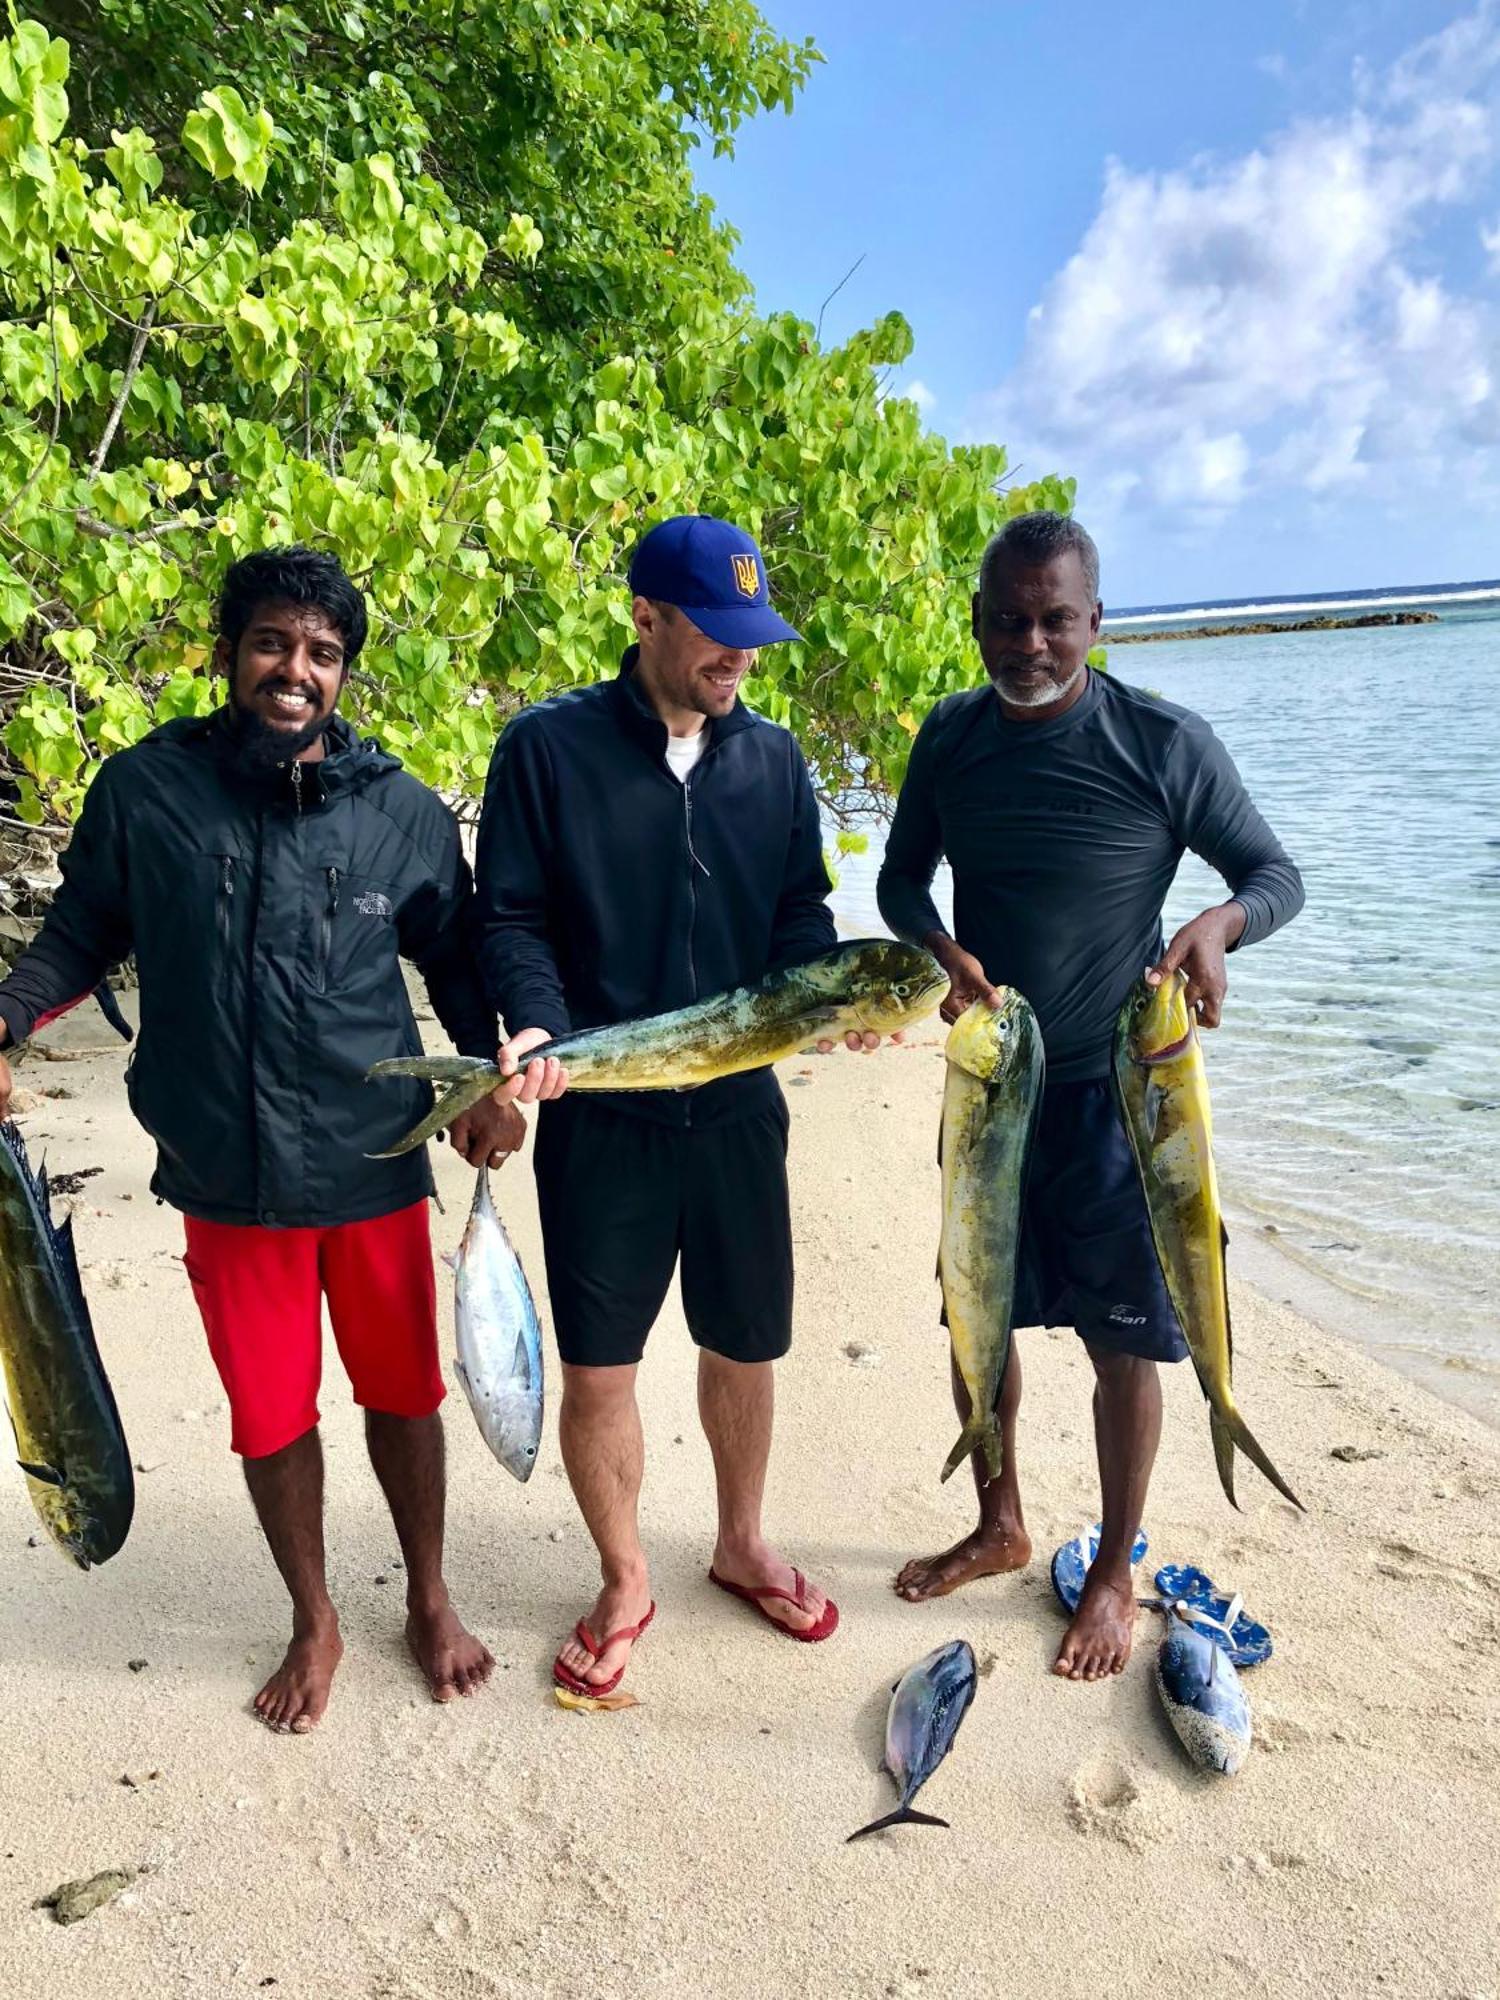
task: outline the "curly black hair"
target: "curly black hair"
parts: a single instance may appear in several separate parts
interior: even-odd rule
[[[225,576],[219,602],[219,629],[233,656],[258,607],[272,602],[321,609],[343,638],[346,671],[358,655],[367,637],[368,621],[364,598],[333,555],[299,545],[264,549],[235,561]]]

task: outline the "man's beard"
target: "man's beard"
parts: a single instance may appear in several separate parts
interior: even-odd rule
[[[1073,674],[1063,683],[1047,680],[1039,681],[1035,687],[1026,691],[1018,691],[1008,685],[1005,675],[999,673],[993,677],[993,682],[1004,701],[1014,708],[1037,708],[1049,706],[1071,693],[1086,670],[1086,662],[1080,664]]]
[[[334,710],[319,716],[293,731],[267,723],[258,715],[235,704],[229,709],[229,720],[239,758],[249,769],[266,771],[296,759],[326,732],[334,720]]]

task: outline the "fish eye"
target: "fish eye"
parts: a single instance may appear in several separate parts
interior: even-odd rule
[[[529,1459],[536,1457],[536,1446],[527,1446],[525,1449],[525,1456]]]

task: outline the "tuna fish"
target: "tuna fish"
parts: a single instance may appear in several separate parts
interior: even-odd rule
[[[1009,1356],[1020,1224],[1029,1152],[1043,1088],[1044,1058],[1040,1029],[1031,1007],[1019,993],[1004,988],[1002,1005],[994,1010],[977,1000],[951,1028],[945,1051],[947,1062],[941,1138],[943,1214],[939,1272],[954,1361],[969,1398],[970,1413],[941,1473],[943,1481],[976,1449],[982,1449],[990,1478],[999,1476],[1003,1446],[995,1408]]]
[[[529,1480],[537,1459],[542,1425],[544,1382],[540,1323],[525,1274],[492,1201],[487,1164],[480,1168],[467,1226],[457,1253],[448,1260],[455,1271],[456,1370],[484,1440],[500,1463],[521,1482]]]
[[[898,1790],[898,1809],[877,1819],[848,1836],[849,1842],[891,1826],[908,1823],[946,1827],[950,1822],[915,1810],[910,1803],[946,1756],[977,1689],[975,1654],[967,1641],[955,1640],[932,1651],[907,1671],[893,1689],[887,1719],[883,1766]]]
[[[109,1560],[124,1544],[133,1516],[134,1488],[130,1459],[112,1392],[101,1362],[81,1284],[69,1219],[59,1228],[53,1224],[45,1172],[33,1177],[19,1130],[10,1123],[0,1126],[0,1355],[18,1458],[35,1511],[59,1547],[83,1570]]]
[[[822,1039],[836,1039],[849,1031],[897,1032],[928,1013],[948,987],[947,978],[927,951],[894,941],[875,939],[847,943],[805,964],[777,969],[760,982],[669,1013],[573,1033],[533,1049],[525,1063],[555,1056],[568,1070],[570,1088],[605,1091],[687,1089],[733,1074],[770,1065]],[[428,1116],[379,1157],[393,1157],[417,1147],[504,1081],[496,1063],[473,1057],[415,1057],[379,1061],[367,1073],[369,1079],[412,1076],[448,1086]]]
[[[1179,972],[1153,989],[1142,980],[1120,1011],[1113,1062],[1116,1093],[1143,1185],[1152,1233],[1167,1289],[1189,1347],[1195,1371],[1210,1408],[1211,1437],[1220,1481],[1231,1504],[1235,1506],[1234,1453],[1237,1445],[1287,1500],[1302,1505],[1251,1432],[1237,1408],[1232,1388],[1232,1344],[1225,1254],[1227,1245],[1212,1151],[1212,1123],[1203,1055],[1185,997],[1186,980]]]
[[[1155,1677],[1158,1692],[1170,1723],[1192,1760],[1203,1768],[1233,1776],[1239,1771],[1252,1745],[1252,1723],[1249,1705],[1236,1669],[1204,1626],[1214,1621],[1184,1605],[1164,1606],[1169,1626],[1156,1654]],[[1241,1600],[1234,1599],[1226,1624],[1232,1628]]]

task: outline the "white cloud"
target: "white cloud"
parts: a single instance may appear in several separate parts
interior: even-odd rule
[[[897,395],[915,403],[924,419],[930,416],[937,404],[938,398],[921,379],[913,379],[898,390]]]
[[[1484,2],[1381,74],[1357,70],[1343,115],[1290,125],[1240,157],[1204,157],[1172,172],[1137,171],[1110,161],[1098,211],[1078,248],[1032,308],[1020,365],[985,407],[979,433],[1005,438],[1030,470],[1061,469],[1080,477],[1080,506],[1093,514],[1150,509],[1175,526],[1283,496],[1392,495],[1421,484],[1497,485],[1500,307],[1492,296],[1457,293],[1441,276],[1441,231],[1450,212],[1474,206],[1494,215],[1500,159],[1500,0]],[[1476,219],[1485,249],[1500,270],[1500,218],[1489,228]]]

